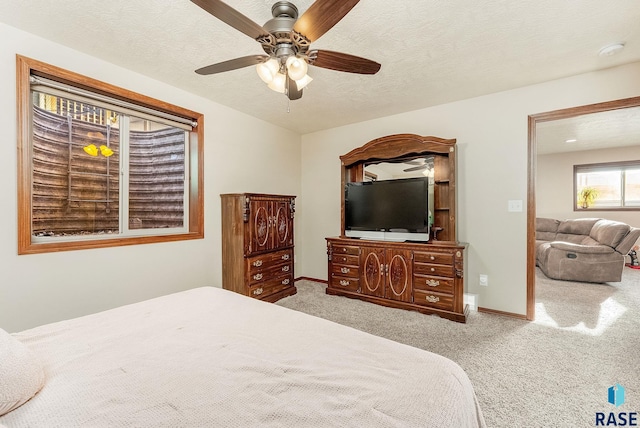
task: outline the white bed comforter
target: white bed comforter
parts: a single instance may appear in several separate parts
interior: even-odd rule
[[[158,298],[88,316],[34,328],[14,335],[43,359],[47,379],[44,388],[26,404],[0,418],[0,423],[12,428],[61,427],[332,427],[474,427],[485,425],[471,384],[461,367],[444,357],[371,335],[318,318],[216,288],[204,287]]]

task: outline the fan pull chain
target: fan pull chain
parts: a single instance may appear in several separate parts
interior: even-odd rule
[[[287,113],[290,113],[290,100],[287,96]]]

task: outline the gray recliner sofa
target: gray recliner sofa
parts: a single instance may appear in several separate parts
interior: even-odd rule
[[[554,279],[596,283],[621,281],[626,256],[640,237],[640,228],[634,228],[624,223],[604,219],[594,218],[569,219],[563,221],[547,218],[536,218],[536,263],[547,277]]]

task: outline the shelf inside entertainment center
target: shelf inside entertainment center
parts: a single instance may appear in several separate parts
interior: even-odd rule
[[[339,295],[358,299],[382,305],[433,314],[458,322],[466,322],[469,307],[463,302],[467,244],[458,242],[456,232],[456,140],[410,134],[395,134],[373,140],[341,157],[341,193],[348,183],[365,181],[373,175],[364,171],[367,166],[387,162],[395,163],[412,162],[427,158],[433,161],[433,202],[429,206],[433,219],[428,242],[407,241],[403,242],[351,238],[345,235],[345,201],[341,196],[341,236],[327,238],[328,272],[327,294]]]

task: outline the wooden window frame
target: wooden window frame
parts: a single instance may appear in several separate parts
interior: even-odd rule
[[[204,238],[204,115],[149,97],[45,63],[19,55],[16,55],[17,119],[17,144],[18,254],[32,254],[142,244],[198,239]],[[60,242],[32,242],[32,217],[31,126],[30,113],[31,109],[30,80],[31,74],[110,97],[162,112],[193,120],[196,124],[195,129],[190,132],[189,171],[189,224],[187,232],[164,235],[132,236],[119,236],[107,239],[88,239]]]

